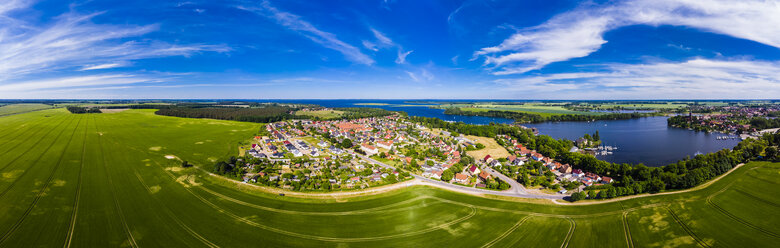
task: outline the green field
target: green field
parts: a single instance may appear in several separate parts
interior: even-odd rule
[[[477,112],[493,110],[509,111],[532,114],[537,114],[545,117],[570,114],[571,115],[600,115],[605,113],[596,112],[578,111],[566,109],[561,104],[547,104],[527,103],[525,104],[454,104],[442,105],[441,108],[454,107],[458,107],[465,111],[470,111]]]
[[[0,117],[0,214],[0,247],[347,247],[738,247],[776,247],[780,239],[780,177],[780,163],[752,162],[705,188],[687,193],[660,195],[592,205],[563,206],[541,201],[519,200],[512,201],[466,195],[424,186],[409,187],[372,196],[308,199],[262,193],[259,188],[222,179],[195,168],[179,169],[181,158],[202,167],[235,153],[235,145],[257,133],[262,124],[156,116],[153,110],[132,110],[109,114],[70,114],[61,108]]]
[[[52,108],[52,105],[40,104],[11,104],[9,105],[4,105],[0,106],[0,116],[10,115],[28,112]]]
[[[331,119],[335,119],[341,117],[344,113],[343,111],[331,110],[315,110],[313,111],[297,111],[296,110],[295,115],[302,116],[306,116],[319,118],[324,120]]]

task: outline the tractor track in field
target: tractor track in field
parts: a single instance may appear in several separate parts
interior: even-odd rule
[[[37,193],[32,203],[28,207],[22,215],[2,237],[0,237],[0,244],[4,243],[24,222],[29,215],[46,192],[50,185],[58,170],[61,165],[67,151],[71,144],[77,130],[83,118],[83,115],[78,121],[65,147],[62,152],[61,152],[57,163],[46,180],[42,187]],[[21,179],[21,175],[17,180]],[[67,129],[66,127],[63,131]],[[60,137],[58,135],[57,139]],[[53,142],[53,144],[57,142]],[[34,164],[38,162],[36,161]]]
[[[627,246],[629,248],[634,248],[634,243],[631,235],[630,228],[630,227],[627,220],[627,216],[630,211],[624,211],[622,215],[622,219],[624,232],[626,238]]]
[[[151,188],[147,185],[141,176],[136,170],[134,173],[144,188],[149,192],[151,197],[160,205],[164,206],[164,209],[167,215],[170,217],[183,229],[196,239],[200,241],[207,246],[213,248],[218,248],[219,246],[213,243],[192,229],[177,217],[173,213],[166,204],[162,204],[156,197],[152,196],[153,192]]]
[[[16,183],[20,181],[22,177],[28,173],[31,170],[28,168],[25,170],[17,177],[14,180],[7,188],[2,191],[4,192],[0,192],[0,198],[4,197],[16,184]],[[62,135],[62,133],[68,128],[63,128],[60,132],[56,137],[54,141],[54,142],[49,143],[49,144],[45,150],[46,151],[48,151],[56,142]],[[43,158],[43,154],[40,155],[42,156],[39,156],[30,164],[33,165],[37,163]],[[29,149],[23,154],[18,157],[8,164],[9,165],[25,154],[33,148],[35,147],[35,145]],[[36,144],[43,140],[43,136],[42,138],[37,141]],[[54,130],[52,128],[50,132]],[[44,136],[44,137],[49,135],[48,134]],[[1,169],[0,169],[1,172],[3,170]]]
[[[27,124],[21,124],[16,128],[8,132],[1,136],[0,135],[0,140],[3,140],[7,136],[14,133],[19,130],[27,127]],[[28,128],[28,130],[25,130],[20,133],[16,136],[8,140],[14,140],[19,137],[26,133],[28,131],[32,129],[33,128]],[[28,125],[37,125],[44,122],[45,119],[41,119],[43,120],[36,121]]]
[[[123,228],[126,233],[129,243],[130,247],[139,247],[128,225],[116,195],[116,192],[114,187],[113,182],[108,171],[106,156],[102,144],[102,133],[101,135],[96,120],[95,125],[95,132],[99,133],[98,140],[98,145],[100,148],[100,152],[102,160],[102,164],[104,169],[105,175],[109,184],[109,188],[111,193],[122,224]]]
[[[780,204],[773,202],[767,200],[754,195],[746,191],[741,190],[737,188],[734,189],[734,190],[741,193],[746,196],[750,197],[750,198],[775,207],[780,208]]]
[[[569,245],[574,232],[576,229],[576,222],[571,218],[566,217],[568,218],[564,218],[569,221],[570,225],[570,228],[563,242],[560,247],[563,248],[567,248]]]
[[[86,143],[88,135],[88,127],[89,121],[88,119],[85,125],[85,129],[84,138],[82,146],[83,147],[82,152],[79,169],[77,183],[77,187],[75,195],[74,203],[72,207],[72,212],[69,224],[68,233],[63,247],[68,248],[71,246],[73,236],[78,213],[80,199],[82,184],[82,175],[86,153],[86,149],[87,145]],[[92,116],[93,122],[94,120],[94,116]]]
[[[526,222],[528,218],[532,217],[534,215],[527,215],[520,220],[514,225],[502,234],[484,245],[480,247],[483,248],[487,248],[491,247],[496,243],[502,240],[507,236],[513,232],[520,226]]]
[[[3,171],[19,159],[31,151],[46,137],[53,132],[56,128],[51,128],[47,133],[37,140],[36,141],[33,145],[18,156],[16,157],[12,160],[8,162],[1,169],[0,167],[0,171]],[[65,118],[59,123],[56,125],[58,126],[62,125],[65,121],[70,119],[72,121],[73,117],[70,118]],[[53,141],[52,144],[51,142],[46,150],[51,147],[54,143]],[[1,154],[0,155],[4,155],[5,153],[10,152],[10,149]],[[61,135],[62,131],[58,134],[57,138]],[[64,128],[63,131],[65,130]]]
[[[403,211],[411,209],[419,208],[419,206],[414,206],[398,209],[384,210],[390,208],[419,200],[428,199],[434,199],[429,196],[420,196],[410,199],[383,206],[365,209],[351,211],[331,212],[315,212],[299,211],[276,209],[249,203],[223,195],[202,186],[198,188],[221,199],[239,204],[245,206],[268,211],[286,214],[318,215],[321,216],[341,216],[348,215],[371,214],[393,212]]]
[[[692,238],[701,246],[707,248],[711,247],[695,233],[688,225],[683,222],[669,206],[666,206],[666,208],[677,224],[681,226],[686,233]]]
[[[733,214],[727,210],[721,207],[712,201],[714,197],[724,192],[732,186],[736,182],[732,182],[732,183],[728,185],[719,191],[711,195],[706,198],[706,203],[711,206],[722,214],[731,219],[750,228],[770,236],[776,238],[780,238],[780,235],[755,225]]]

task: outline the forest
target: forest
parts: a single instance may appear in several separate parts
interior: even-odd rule
[[[573,145],[572,141],[564,139],[557,140],[545,135],[535,136],[530,130],[505,124],[473,125],[460,122],[452,123],[435,118],[419,117],[410,117],[411,120],[433,128],[442,128],[454,133],[490,137],[500,134],[509,136],[533,150],[562,163],[567,163],[578,169],[610,177],[616,180],[614,184],[586,188],[586,190],[599,190],[598,196],[592,192],[594,198],[611,198],[619,196],[638,194],[649,192],[653,193],[666,190],[691,188],[709,180],[730,170],[738,164],[753,160],[765,160],[776,161],[780,160],[777,147],[780,143],[780,133],[770,134],[765,135],[759,139],[748,139],[741,142],[731,150],[726,149],[716,152],[685,159],[672,164],[659,167],[649,167],[642,164],[619,164],[598,160],[595,156],[568,151]]]
[[[68,106],[66,109],[70,112],[74,114],[94,113],[102,113],[99,108],[92,108],[82,107],[72,106]]]
[[[296,109],[282,106],[267,106],[260,108],[248,108],[226,107],[206,107],[202,108],[188,107],[175,107],[163,108],[156,111],[155,114],[169,116],[192,118],[205,118],[262,123],[267,123],[291,119],[300,118],[290,113]]]
[[[512,111],[492,110],[476,112],[477,111],[465,111],[459,108],[449,108],[445,110],[444,114],[452,115],[475,116],[494,117],[512,119],[519,123],[537,123],[549,121],[582,121],[605,120],[612,120],[631,119],[656,115],[656,113],[613,113],[598,115],[573,115],[569,114],[545,116],[537,114],[518,112]]]

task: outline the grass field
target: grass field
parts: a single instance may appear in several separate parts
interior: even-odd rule
[[[596,112],[578,111],[566,109],[562,105],[556,104],[547,104],[527,103],[525,104],[458,104],[442,105],[442,107],[459,107],[463,110],[477,112],[493,110],[509,111],[532,114],[537,114],[546,117],[550,116],[570,114],[573,115],[600,115],[605,113]]]
[[[483,159],[486,155],[490,155],[494,158],[507,158],[510,154],[507,150],[496,142],[493,138],[474,136],[464,136],[468,139],[484,145],[486,147],[480,150],[468,151],[465,153],[468,155],[476,159]]]
[[[52,105],[40,104],[12,104],[0,106],[0,116],[10,115],[28,112],[52,108]]]
[[[339,118],[344,112],[343,111],[331,110],[315,110],[313,111],[296,111],[294,115],[303,116],[316,117],[324,120],[331,119]]]
[[[70,114],[61,108],[0,117],[0,214],[0,247],[360,247],[723,247],[776,247],[780,237],[780,178],[780,163],[751,162],[711,185],[700,190],[685,193],[653,196],[600,204],[567,206],[490,199],[421,186],[409,187],[385,193],[354,198],[308,199],[268,194],[243,184],[226,181],[195,168],[180,169],[180,159],[202,166],[235,153],[236,144],[255,134],[261,124],[155,116],[152,110],[132,110],[111,114]]]

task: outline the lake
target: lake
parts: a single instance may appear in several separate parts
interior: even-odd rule
[[[603,145],[619,147],[610,155],[598,155],[597,158],[610,162],[635,164],[640,163],[650,166],[660,166],[673,163],[688,156],[692,157],[698,153],[708,153],[728,148],[733,148],[740,140],[736,139],[720,140],[715,138],[726,134],[699,132],[667,126],[666,117],[648,117],[636,119],[587,122],[552,122],[532,124],[524,124],[524,126],[537,128],[540,133],[556,138],[565,138],[571,140],[575,140],[587,133],[592,135],[598,129]]]
[[[718,133],[712,133],[696,132],[691,130],[667,127],[666,117],[648,117],[639,119],[586,122],[552,122],[532,124],[525,124],[525,126],[538,128],[541,133],[558,139],[563,138],[575,140],[587,133],[592,134],[599,130],[603,144],[619,148],[610,155],[597,155],[598,158],[609,162],[638,164],[643,163],[649,166],[660,166],[675,162],[688,156],[692,157],[698,153],[708,153],[727,148],[733,148],[740,140],[717,140],[716,137],[725,135]],[[435,117],[444,120],[484,125],[492,122],[497,123],[513,123],[512,119],[470,116],[445,115],[443,109],[431,109],[426,104],[408,103],[409,100],[266,100],[270,102],[278,102],[316,104],[326,107],[369,107],[380,108],[393,111],[403,111],[413,116]],[[361,103],[382,103],[388,105],[355,105]],[[494,101],[492,100],[458,100],[462,101]],[[433,102],[438,100],[425,100]]]

